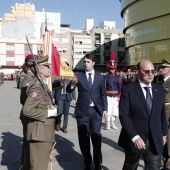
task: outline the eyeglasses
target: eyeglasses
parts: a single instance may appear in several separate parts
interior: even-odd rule
[[[165,66],[161,66],[160,69],[169,68],[170,68],[170,67]]]
[[[42,69],[43,68],[49,68],[50,70],[51,66],[49,65],[43,65]]]
[[[149,75],[151,73],[153,75],[157,72],[154,70],[143,70],[143,73],[147,75]]]

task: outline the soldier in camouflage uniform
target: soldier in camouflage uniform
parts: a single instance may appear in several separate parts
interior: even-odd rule
[[[165,99],[166,115],[167,123],[169,128],[168,129],[167,143],[165,144],[163,152],[163,156],[162,163],[164,170],[170,170],[170,61],[169,61],[165,59],[164,60],[163,58],[162,63],[160,70],[160,74],[164,75],[164,83],[162,85],[165,89]]]

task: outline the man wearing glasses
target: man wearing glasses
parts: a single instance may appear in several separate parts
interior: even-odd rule
[[[121,97],[120,96],[119,114],[120,120],[122,127],[118,143],[125,151],[125,159],[123,167],[123,170],[136,170],[141,156],[143,156],[145,164],[145,169],[159,170],[161,163],[161,155],[163,150],[163,146],[166,141],[167,130],[165,110],[165,104],[164,89],[162,86],[152,83],[154,78],[155,70],[153,64],[148,60],[142,60],[137,64],[138,81],[127,85],[122,88]]]
[[[170,61],[169,61],[165,59],[164,60],[163,58],[162,63],[160,70],[160,74],[164,75],[164,82],[162,86],[165,88],[165,103],[166,113],[166,117],[168,126],[169,128],[170,126]],[[168,128],[168,131],[167,142],[164,147],[163,153],[162,164],[164,169],[166,170],[170,170],[170,129]]]

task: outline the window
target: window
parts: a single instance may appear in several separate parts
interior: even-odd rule
[[[14,62],[14,57],[12,56],[7,56],[6,59],[7,62]]]
[[[30,49],[28,45],[25,45],[25,50],[26,52],[30,52]],[[32,45],[31,48],[32,50]]]
[[[62,48],[57,48],[57,51],[60,53],[62,53]]]
[[[82,55],[82,52],[76,52],[75,50],[74,54],[77,55]]]
[[[15,49],[14,45],[7,45],[6,48],[7,51],[14,51]]]
[[[67,48],[64,48],[62,49],[63,53],[67,53]]]

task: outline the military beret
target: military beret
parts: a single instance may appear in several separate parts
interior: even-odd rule
[[[48,57],[49,59],[48,54],[47,56],[41,57],[37,59],[37,64],[43,66],[50,66],[51,65],[48,61]]]
[[[27,66],[30,65],[34,65],[35,63],[34,58],[35,60],[37,57],[38,56],[33,54],[29,54],[28,54],[25,59],[25,63]],[[34,57],[33,59],[33,55],[34,55]]]
[[[160,66],[165,67],[170,67],[170,61],[169,61],[166,59],[162,59],[162,65]]]
[[[26,66],[24,62],[22,66],[21,67],[23,70],[25,66]]]

